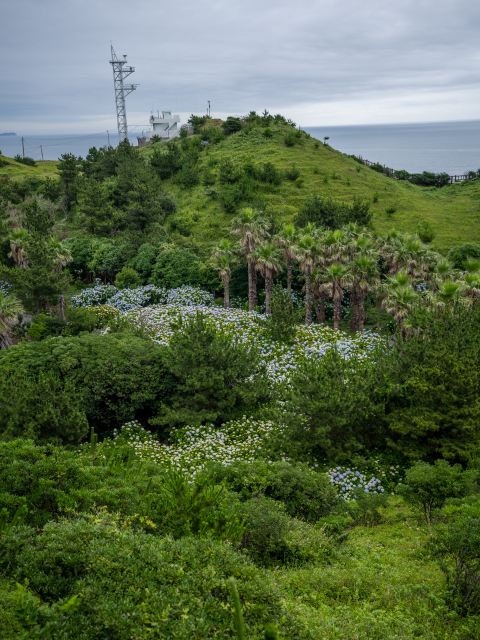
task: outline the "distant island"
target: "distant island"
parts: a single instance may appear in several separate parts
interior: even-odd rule
[[[13,132],[9,132],[11,133],[0,133],[0,136],[16,136],[17,134]]]

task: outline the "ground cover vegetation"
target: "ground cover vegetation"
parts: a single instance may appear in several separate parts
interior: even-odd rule
[[[446,251],[453,238],[428,214],[406,233],[386,229],[402,226],[400,193],[410,193],[414,208],[438,191],[437,215],[450,197],[462,206],[475,199],[476,183],[428,190],[382,174],[309,138],[291,122],[267,112],[219,121],[192,115],[193,135],[138,151],[123,143],[116,149],[92,149],[85,160],[66,154],[56,166],[57,177],[2,181],[0,192],[0,634],[6,638],[290,638],[383,639],[478,638],[480,620],[480,467],[479,340],[480,248],[473,240]],[[395,210],[383,229],[378,206]],[[348,194],[340,189],[346,167]],[[396,195],[386,202],[382,190]]]

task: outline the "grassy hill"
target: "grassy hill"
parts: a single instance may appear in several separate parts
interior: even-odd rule
[[[43,163],[39,160],[36,167],[29,166],[22,163],[18,162],[12,158],[7,157],[0,154],[0,179],[5,178],[21,178],[34,176],[41,177],[45,177],[57,175],[57,168],[56,170],[57,161],[49,161],[47,160]]]
[[[259,196],[267,207],[267,212],[281,224],[291,221],[308,196],[313,193],[349,202],[356,196],[373,201],[376,193],[379,201],[372,203],[374,231],[381,235],[393,227],[402,232],[412,231],[420,220],[429,221],[436,233],[433,247],[443,252],[462,242],[480,240],[480,182],[459,183],[439,189],[432,187],[425,188],[386,177],[365,166],[359,164],[351,158],[305,135],[292,148],[284,144],[285,127],[274,125],[272,138],[265,138],[262,128],[255,128],[247,134],[240,132],[202,152],[202,166],[209,165],[217,172],[216,163],[228,157],[238,166],[249,159],[255,164],[272,163],[277,169],[284,170],[295,165],[304,181],[300,188],[293,182],[284,179],[281,186],[259,185]],[[175,195],[178,206],[177,217],[200,243],[218,240],[232,216],[226,213],[219,202],[204,193],[208,190],[202,185],[188,188],[175,184],[174,180],[165,180],[165,189]],[[153,146],[141,150],[147,156],[153,153]],[[387,214],[385,210],[393,206],[396,213]]]

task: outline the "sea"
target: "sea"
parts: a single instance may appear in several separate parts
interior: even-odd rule
[[[324,137],[329,137],[328,144],[344,153],[353,154],[397,170],[403,169],[413,173],[428,171],[438,173],[445,172],[451,175],[463,174],[469,171],[477,171],[480,167],[480,120],[470,121],[399,124],[301,127],[306,131],[323,142]],[[57,160],[62,153],[72,153],[78,156],[85,157],[91,147],[101,147],[107,145],[118,146],[118,134],[103,132],[98,134],[66,135],[24,135],[25,155],[41,161],[43,151],[44,160]],[[4,155],[12,157],[18,154],[22,155],[22,142],[21,131],[15,136],[0,136],[0,150]],[[136,144],[136,136],[130,139]]]
[[[405,170],[411,173],[419,173],[425,171],[455,175],[464,174],[469,171],[477,171],[480,167],[480,120],[468,121],[403,124],[395,124],[300,127],[322,142],[325,136],[329,138],[328,143],[335,149],[347,154],[352,154],[396,170]]]

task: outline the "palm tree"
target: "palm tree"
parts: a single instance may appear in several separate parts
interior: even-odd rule
[[[340,262],[334,262],[325,269],[327,275],[331,283],[334,312],[334,330],[340,330],[341,303],[343,298],[343,286],[347,285],[349,281],[349,268]]]
[[[471,298],[474,305],[477,303],[480,296],[480,273],[467,273],[463,276],[463,280],[465,287],[463,293],[467,296]]]
[[[403,327],[403,322],[419,298],[418,294],[410,284],[405,286],[391,287],[386,298],[382,304],[388,313],[393,314],[399,331],[400,331],[403,338],[405,333]]]
[[[222,281],[224,285],[224,308],[226,309],[230,308],[229,284],[231,277],[231,269],[238,263],[238,259],[234,256],[227,253],[221,253],[217,255],[214,254],[211,259],[211,266],[218,271],[219,277]]]
[[[393,276],[387,277],[385,281],[377,287],[376,292],[377,322],[377,329],[380,329],[380,309],[385,306],[384,303],[391,290],[401,288],[407,286],[410,282],[410,276],[403,270],[398,272]]]
[[[50,246],[52,251],[55,256],[53,262],[57,265],[54,270],[54,274],[58,273],[61,268],[65,267],[67,263],[72,261],[73,259],[72,255],[69,249],[54,237],[50,237]]]
[[[305,323],[308,327],[312,324],[311,301],[311,277],[318,254],[318,245],[314,238],[310,235],[305,235],[300,237],[294,249],[295,256],[300,260],[300,270],[304,273],[306,280],[305,290],[306,310]]]
[[[248,268],[249,302],[249,311],[253,311],[257,303],[256,276],[254,262],[252,255],[256,248],[256,244],[260,242],[269,235],[268,231],[269,225],[268,221],[258,212],[250,208],[244,208],[232,222],[231,232],[240,237],[240,244],[243,248],[245,252]]]
[[[445,282],[441,283],[436,292],[429,297],[430,301],[437,307],[442,308],[449,306],[454,302],[459,300],[459,294],[463,291],[464,287],[463,283],[450,280],[446,280]],[[466,302],[465,298],[462,299]]]
[[[25,243],[29,235],[25,229],[18,228],[20,229],[14,229],[10,231],[9,239],[11,251],[7,256],[13,258],[17,266],[21,268],[28,268],[27,255],[25,249]]]
[[[318,324],[325,324],[325,301],[331,294],[331,284],[324,268],[317,266],[312,273],[311,284],[312,295],[314,302],[314,308],[316,313]]]
[[[8,349],[12,344],[10,327],[13,323],[11,321],[16,319],[19,313],[23,311],[21,303],[12,295],[8,295],[4,297],[0,297],[0,349]]]
[[[355,292],[356,299],[358,303],[358,331],[364,332],[364,303],[366,295],[379,281],[379,274],[376,259],[368,256],[360,254],[349,264],[350,273],[352,278],[352,288]]]
[[[432,269],[430,278],[432,282],[434,291],[438,289],[441,285],[448,280],[453,280],[458,274],[458,272],[447,258],[439,257],[436,261],[434,265],[432,265]]]
[[[292,276],[292,261],[295,257],[294,253],[294,249],[298,234],[293,224],[289,224],[284,227],[282,231],[273,238],[274,245],[275,244],[283,249],[283,257],[287,266],[287,291],[289,296],[291,296]]]
[[[281,251],[272,243],[265,243],[258,248],[255,253],[254,256],[256,267],[265,279],[265,294],[266,314],[270,314],[271,310],[270,305],[273,287],[273,278],[278,274],[282,267],[281,263],[282,257]]]

